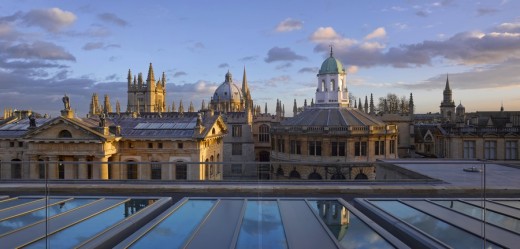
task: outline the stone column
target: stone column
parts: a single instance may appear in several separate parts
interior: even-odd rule
[[[86,158],[83,156],[82,156],[78,158],[78,179],[88,179],[88,171],[86,162]]]
[[[39,179],[39,165],[38,156],[36,155],[31,155],[29,158],[30,162],[29,161],[30,166],[29,169],[29,178],[32,179]]]
[[[110,158],[112,158],[110,166],[110,171],[111,179],[121,179],[121,165],[119,161],[119,155],[114,155]]]
[[[98,158],[96,158],[97,160],[96,164],[94,164],[94,176],[97,180],[98,179],[108,180],[108,157],[106,156],[102,156]]]
[[[58,179],[58,156],[50,156],[48,157],[47,170],[47,178],[50,179]]]
[[[65,161],[61,162],[64,164],[64,179],[74,179],[75,177],[74,171],[78,169],[76,169],[75,164],[73,161]]]
[[[2,157],[0,163],[0,173],[1,179],[10,179],[11,175],[11,166],[10,161],[11,159],[7,157]]]

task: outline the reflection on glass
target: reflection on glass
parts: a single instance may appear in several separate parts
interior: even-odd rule
[[[37,198],[14,198],[6,200],[0,202],[0,210],[10,208],[19,205],[27,203],[33,201],[37,200]]]
[[[412,225],[433,237],[454,248],[484,248],[484,241],[475,235],[468,233],[456,227],[435,218],[427,214],[406,205],[398,201],[371,201],[371,203],[394,216]],[[486,248],[502,248],[489,242],[486,242]]]
[[[309,201],[313,210],[319,214],[319,216],[333,234],[338,240],[343,248],[394,248],[385,240],[357,217],[349,212],[342,204],[334,200],[321,200],[317,201]]]
[[[49,205],[47,209],[43,208],[26,214],[8,219],[0,222],[0,234],[2,234],[34,223],[45,219],[47,214],[49,218],[55,215],[65,212],[93,201],[94,199],[75,199],[65,202],[54,205],[53,204],[59,201],[62,201],[62,199],[49,199]]]
[[[499,203],[503,205],[509,206],[515,208],[520,209],[520,201],[492,201],[498,203]]]
[[[136,242],[130,248],[180,248],[206,215],[214,204],[216,200],[189,200],[180,207]]]
[[[236,248],[272,248],[270,249],[279,248],[287,248],[287,244],[279,210],[277,201],[247,201],[245,213],[242,222],[237,243]]]
[[[87,240],[107,228],[126,218],[126,203],[123,203],[103,212],[56,233],[49,236],[48,238],[49,248],[71,248]],[[47,248],[45,238],[38,241],[27,246],[26,248]],[[153,203],[155,200],[147,200],[146,203]],[[136,200],[128,200],[132,202]]]
[[[515,218],[498,213],[494,212],[495,211],[486,210],[486,222],[517,232],[520,232],[520,220]],[[434,201],[434,202],[457,211],[481,220],[483,219],[483,209],[460,201]]]

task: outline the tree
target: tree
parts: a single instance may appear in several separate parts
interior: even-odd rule
[[[409,101],[406,96],[403,96],[399,98],[396,94],[392,93],[388,93],[386,97],[380,97],[379,100],[377,107],[377,112],[380,113],[385,113],[398,114],[396,113],[408,114],[410,110],[409,107]]]

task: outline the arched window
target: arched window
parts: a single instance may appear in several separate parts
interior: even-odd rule
[[[215,128],[212,128],[212,133],[214,136],[215,132]]]
[[[267,144],[270,140],[270,136],[269,131],[270,133],[270,127],[268,125],[264,124],[263,124],[259,126],[259,134],[258,138],[259,142],[267,142]]]
[[[22,177],[22,167],[21,160],[19,159],[13,159],[11,162],[11,178],[14,179],[21,179]]]
[[[66,130],[63,130],[59,132],[58,137],[59,138],[72,138],[72,133],[71,135],[70,131]]]
[[[330,81],[330,90],[333,91],[336,89],[335,82],[333,79]]]
[[[289,174],[289,178],[292,179],[300,179],[301,177],[300,173],[295,169],[297,168],[293,168],[293,169]]]
[[[312,173],[309,174],[308,179],[311,180],[322,180],[322,176],[318,173],[316,172],[316,168]]]
[[[177,180],[187,180],[187,164],[182,161],[177,161],[175,165],[176,169],[175,175]]]
[[[326,87],[325,82],[326,81],[322,80],[321,85],[321,91],[327,91]]]
[[[366,174],[362,173],[358,173],[355,177],[355,180],[367,180],[368,178]]]

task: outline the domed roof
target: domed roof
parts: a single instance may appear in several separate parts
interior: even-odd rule
[[[321,68],[319,71],[319,74],[337,74],[344,73],[345,71],[341,62],[335,58],[333,56],[332,49],[331,47],[330,57],[328,58],[322,63]]]
[[[459,110],[463,110],[464,109],[465,111],[465,108],[460,102],[456,109]]]
[[[215,91],[213,96],[213,100],[216,101],[241,101],[242,99],[242,93],[239,87],[232,82],[232,76],[230,72],[228,71],[225,76],[225,80]]]

